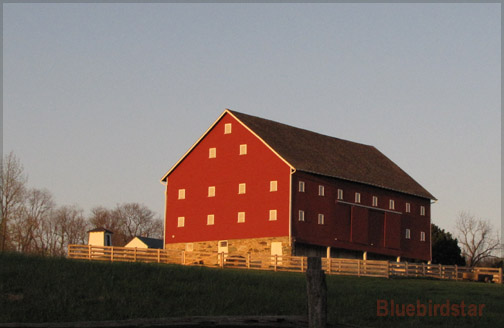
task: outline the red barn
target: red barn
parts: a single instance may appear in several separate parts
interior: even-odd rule
[[[406,260],[431,260],[430,219],[430,204],[434,197],[399,167],[374,147],[323,135],[313,132],[226,109],[217,120],[189,150],[160,180],[166,184],[165,249],[172,249],[237,253],[262,253],[284,255],[313,255],[354,258],[385,259],[400,257]]]

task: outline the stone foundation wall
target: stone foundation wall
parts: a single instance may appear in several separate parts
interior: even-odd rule
[[[271,242],[282,242],[282,255],[288,256],[292,255],[292,249],[289,243],[289,239],[286,235],[285,237],[267,237],[261,238],[239,239],[230,239],[226,240],[228,243],[228,254],[239,253],[244,254],[249,253],[257,255],[271,255]],[[206,241],[187,243],[173,243],[164,245],[166,250],[177,250],[189,252],[191,251],[198,252],[218,252],[218,242],[224,240],[215,240],[213,241]]]

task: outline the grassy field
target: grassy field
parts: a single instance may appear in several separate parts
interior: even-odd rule
[[[51,322],[171,317],[180,316],[253,315],[306,315],[306,288],[304,275],[296,273],[249,271],[151,264],[92,262],[24,256],[13,254],[0,254],[0,322]],[[329,323],[343,323],[371,327],[504,327],[504,285],[419,279],[392,279],[336,276],[327,276]],[[377,316],[377,300],[385,300],[403,304],[416,304],[417,300],[425,304],[445,304],[447,300],[452,304],[485,304],[481,317],[445,316],[381,317]]]

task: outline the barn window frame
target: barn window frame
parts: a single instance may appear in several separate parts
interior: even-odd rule
[[[207,225],[214,225],[215,223],[215,215],[213,214],[208,214],[207,217]]]
[[[305,221],[305,214],[304,210],[299,210],[298,213],[298,221],[303,222]]]
[[[324,225],[325,223],[325,218],[324,214],[319,213],[318,216],[318,224],[320,225]]]
[[[232,132],[232,123],[226,123],[224,127],[224,134],[231,134]]]
[[[178,200],[182,200],[185,199],[186,195],[185,191],[187,190],[183,189],[178,189]]]
[[[247,155],[247,144],[240,144],[239,149],[239,155]]]

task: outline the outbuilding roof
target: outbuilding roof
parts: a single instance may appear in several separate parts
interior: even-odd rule
[[[104,232],[108,233],[113,234],[113,232],[106,229],[102,227],[100,227],[87,231],[88,233],[91,232]]]
[[[143,242],[148,248],[152,248],[161,249],[163,248],[163,241],[162,239],[158,239],[145,237],[141,237],[137,236],[136,238],[137,238]]]
[[[358,143],[324,135],[314,132],[231,110],[227,110],[236,118],[256,134],[285,160],[297,170],[320,175],[342,179],[384,188],[433,200],[437,199],[398,166],[373,146]]]

